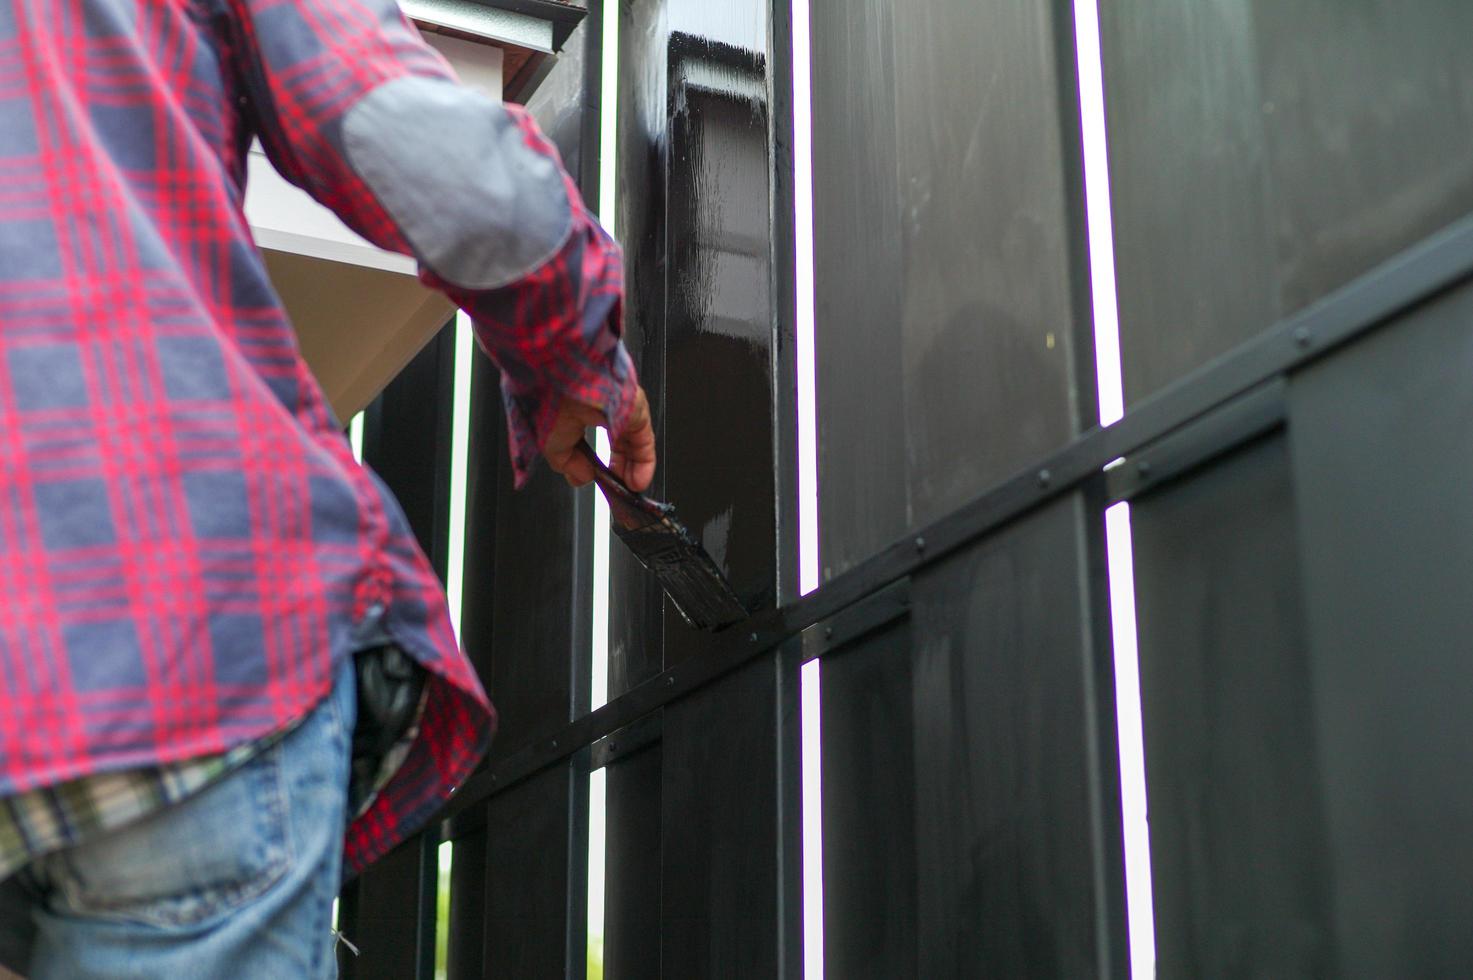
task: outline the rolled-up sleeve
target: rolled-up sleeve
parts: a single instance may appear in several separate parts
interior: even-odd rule
[[[586,208],[556,152],[527,113],[461,86],[439,54],[426,45],[392,0],[220,0],[230,24],[249,108],[264,148],[278,170],[376,246],[415,256],[423,282],[441,291],[471,316],[479,342],[501,370],[517,483],[524,481],[565,397],[600,408],[614,432],[621,430],[634,403],[636,373],[622,342],[622,259],[619,249]]]

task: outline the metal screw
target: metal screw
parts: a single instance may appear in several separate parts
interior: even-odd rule
[[[917,536],[914,540],[914,547],[917,552],[924,552],[926,545],[926,539],[922,536]]]
[[[754,632],[749,635],[749,641],[754,643],[758,641],[758,633]]]
[[[666,682],[668,686],[673,686],[675,680],[673,676],[667,676]]]
[[[554,748],[558,748],[558,744],[559,744],[557,739],[553,739],[550,745]]]
[[[1037,475],[1037,483],[1040,488],[1047,488],[1050,484],[1052,479],[1052,475],[1050,471],[1046,469],[1041,469]]]
[[[824,635],[826,639],[830,639],[834,636],[834,631],[832,627],[825,627],[824,631]]]
[[[1293,333],[1293,338],[1295,342],[1299,347],[1304,348],[1309,346],[1312,340],[1312,336],[1308,328],[1302,326],[1295,329]]]
[[[1143,461],[1139,463],[1137,468],[1139,476],[1143,478],[1149,478],[1151,473],[1151,464],[1147,461]]]
[[[498,774],[492,773],[490,777],[490,781],[494,783],[498,781]]]

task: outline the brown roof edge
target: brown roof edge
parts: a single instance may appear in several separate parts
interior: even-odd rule
[[[525,103],[546,76],[557,58],[544,52],[427,22],[415,20],[417,27],[423,32],[452,37],[502,49],[504,53],[503,68],[503,99],[508,102]],[[572,32],[588,14],[586,3],[576,0],[470,0],[481,6],[509,11],[549,21],[553,24],[553,50],[559,53]]]

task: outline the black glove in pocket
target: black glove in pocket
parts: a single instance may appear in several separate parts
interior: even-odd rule
[[[358,814],[371,795],[377,791],[386,761],[418,721],[425,684],[426,670],[396,645],[390,644],[365,650],[356,655],[357,719],[353,733],[348,813],[350,817]]]

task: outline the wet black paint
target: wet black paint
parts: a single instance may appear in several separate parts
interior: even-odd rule
[[[774,424],[774,386],[775,368],[766,3],[761,0],[641,0],[621,4],[620,38],[617,233],[626,250],[627,340],[651,399],[662,459],[650,495],[674,503],[683,521],[723,570],[748,610],[772,606],[778,593]],[[738,755],[701,766],[712,725],[740,710],[753,726],[751,737],[730,731],[732,746],[771,736],[773,686],[754,678],[713,700],[694,729],[668,715],[663,748],[610,767],[606,953],[607,976],[706,975],[727,944],[739,944],[744,963],[765,965],[753,975],[771,975],[775,892],[749,870],[772,866],[776,832],[755,802],[775,786],[770,754]],[[611,697],[687,657],[699,657],[710,641],[684,623],[643,569],[616,546],[611,553]],[[740,835],[744,845],[722,863],[693,821],[701,800],[749,799],[755,809],[727,812],[725,836]]]

